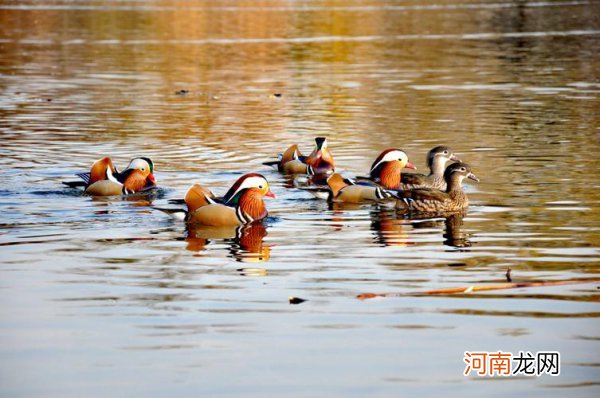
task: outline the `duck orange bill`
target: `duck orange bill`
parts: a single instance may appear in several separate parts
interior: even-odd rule
[[[276,195],[270,190],[264,195],[272,198],[276,198]]]
[[[408,161],[404,167],[405,168],[410,169],[417,170],[417,167],[413,164],[409,162]]]

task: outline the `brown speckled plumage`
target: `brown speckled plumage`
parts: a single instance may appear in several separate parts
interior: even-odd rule
[[[398,200],[396,206],[397,209],[407,212],[434,213],[455,212],[462,211],[468,207],[468,199],[462,188],[462,179],[469,178],[478,181],[477,177],[471,172],[471,168],[467,164],[461,163],[456,163],[448,166],[444,175],[447,186],[445,191],[428,188],[417,189],[400,192],[400,195],[406,200]]]

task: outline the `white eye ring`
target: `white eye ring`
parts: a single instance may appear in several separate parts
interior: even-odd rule
[[[464,167],[459,170],[461,171],[466,171],[466,169]]]

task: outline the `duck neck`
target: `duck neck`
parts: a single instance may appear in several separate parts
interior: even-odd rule
[[[443,178],[445,167],[446,162],[444,158],[440,156],[436,156],[433,160],[430,169],[430,176],[441,177]]]
[[[251,188],[246,190],[240,197],[238,202],[238,206],[244,214],[250,217],[253,221],[262,219],[266,217],[268,213],[265,205],[263,200],[263,196],[258,189]]]
[[[452,175],[451,178],[446,181],[447,182],[447,186],[446,191],[450,196],[455,197],[464,196],[464,193],[462,187],[462,176]]]
[[[384,188],[389,189],[399,189],[401,184],[401,172],[402,168],[399,161],[390,161],[385,164],[381,169],[379,176],[380,183]]]

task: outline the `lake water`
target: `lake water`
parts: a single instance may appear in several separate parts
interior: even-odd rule
[[[600,392],[600,292],[600,1],[426,0],[184,1],[0,0],[0,395],[8,397],[288,396],[299,397],[495,396],[597,396]],[[349,176],[365,173],[381,150],[402,147],[420,170],[425,170],[425,153],[435,145],[449,144],[482,180],[465,186],[472,204],[465,219],[412,220],[372,206],[332,208],[293,187],[280,174],[260,164],[294,142],[308,153],[317,134],[327,136],[339,170]],[[202,182],[222,194],[239,175],[252,171],[265,174],[278,198],[267,202],[270,219],[236,237],[234,232],[191,231],[155,209],[182,195],[193,182]],[[131,157],[152,156],[161,190],[156,199],[92,199],[60,185],[107,154],[122,168]],[[560,351],[561,376],[464,378],[464,351]],[[504,283],[509,266],[514,283],[596,278],[594,283],[433,296],[419,295],[426,290]],[[360,301],[355,296],[364,293],[393,293],[390,297]],[[287,302],[290,295],[308,300],[296,306]]]

